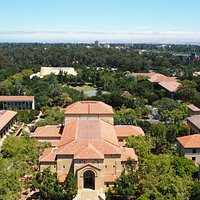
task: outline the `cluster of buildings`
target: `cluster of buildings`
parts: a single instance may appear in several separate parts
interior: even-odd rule
[[[0,139],[11,134],[15,130],[17,126],[16,123],[16,118],[17,112],[13,111],[12,110],[33,110],[35,109],[35,103],[34,96],[0,96]],[[8,109],[13,109],[11,110],[10,110]]]
[[[44,150],[43,154],[39,157],[40,169],[41,171],[49,166],[52,172],[57,172],[59,180],[62,182],[70,171],[76,175],[78,182],[78,196],[86,189],[90,189],[94,191],[98,191],[99,195],[103,194],[105,189],[114,184],[115,179],[125,172],[125,166],[128,158],[133,159],[137,165],[138,158],[133,148],[124,147],[125,143],[125,139],[132,135],[137,136],[144,136],[144,132],[140,127],[129,125],[114,125],[113,114],[113,110],[111,106],[99,101],[79,101],[73,104],[72,104],[65,109],[65,124],[62,126],[48,126],[38,127],[31,135],[32,138],[37,138],[40,142],[47,141],[51,143],[51,147]]]
[[[173,56],[175,59],[176,60],[182,62],[192,62],[196,60],[200,60],[200,56],[197,56],[196,53],[193,53],[189,54],[173,54]]]
[[[35,76],[42,78],[47,75],[50,75],[52,73],[56,75],[58,75],[61,70],[63,73],[67,73],[68,75],[72,75],[76,76],[77,74],[77,73],[74,68],[70,67],[41,67],[40,72],[35,73],[30,76],[30,80],[31,79]]]
[[[194,161],[195,165],[198,166],[199,166],[199,178],[200,176],[200,108],[199,108],[192,104],[191,104],[189,105],[188,106],[188,113],[189,117],[187,119],[187,123],[190,128],[192,135],[185,136],[179,137],[177,139],[177,143],[178,153],[182,156],[184,156],[189,159]]]
[[[155,85],[156,86],[158,86],[166,90],[167,94],[168,97],[173,98],[175,93],[177,90],[181,85],[182,84],[177,81],[176,77],[169,77],[159,73],[152,72],[150,73],[132,73],[132,76],[136,77],[140,76],[145,77],[147,77],[148,81],[149,81]]]

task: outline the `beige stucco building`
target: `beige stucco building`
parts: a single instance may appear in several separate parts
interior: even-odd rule
[[[47,128],[40,128],[31,135],[41,141],[48,141],[48,134],[52,144],[52,147],[45,149],[39,159],[41,171],[50,166],[52,172],[57,172],[60,181],[64,181],[64,180],[70,170],[77,176],[79,193],[84,190],[102,191],[103,192],[110,186],[114,184],[115,179],[121,175],[121,173],[125,172],[125,165],[128,158],[134,159],[137,164],[138,160],[137,156],[132,148],[124,147],[125,141],[126,138],[131,135],[145,135],[141,128],[134,126],[113,126],[113,112],[112,107],[102,102],[96,101],[80,101],[68,106],[65,111],[65,124],[58,132],[58,127],[54,126],[52,128],[53,131],[49,135],[50,126]]]
[[[178,137],[177,140],[177,146],[179,155],[185,156],[187,158],[194,161],[194,162],[197,167],[199,162],[200,164],[200,134],[195,134],[186,136]]]
[[[34,76],[36,76],[42,78],[47,75],[50,75],[52,73],[56,75],[58,75],[61,70],[64,73],[66,73],[70,75],[76,76],[77,74],[77,73],[74,68],[70,67],[41,67],[40,72],[32,74],[30,77],[31,80]]]
[[[199,134],[200,132],[200,115],[192,115],[192,116],[187,118],[187,123],[190,128],[191,132],[192,133]]]

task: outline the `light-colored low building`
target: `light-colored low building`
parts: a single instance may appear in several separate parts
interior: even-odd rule
[[[194,115],[192,116],[187,118],[187,123],[189,126],[192,134],[193,133],[199,134],[200,132],[200,115]]]
[[[30,77],[31,79],[35,76],[42,78],[47,75],[51,74],[52,73],[56,75],[58,75],[61,70],[63,73],[67,73],[68,75],[72,75],[76,76],[77,74],[77,73],[74,68],[70,67],[41,67],[41,68],[40,72],[32,74]]]
[[[59,181],[64,181],[69,171],[73,172],[76,176],[78,181],[78,192],[84,191],[89,189],[98,193],[98,191],[105,191],[108,187],[113,185],[116,178],[120,176],[125,170],[125,166],[128,158],[133,159],[137,165],[138,158],[133,148],[123,147],[126,138],[132,135],[139,136],[139,135],[143,136],[144,133],[140,127],[132,126],[113,126],[113,112],[112,107],[102,102],[94,101],[80,101],[82,102],[77,102],[71,105],[66,108],[65,117],[66,124],[59,130],[56,126],[42,127],[35,131],[32,136],[39,139],[41,141],[48,141],[48,138],[52,139],[52,135],[60,137],[61,135],[60,142],[56,141],[56,145],[54,145],[50,148],[45,149],[43,153],[39,158],[40,168],[41,171],[49,166],[52,172],[57,172]],[[52,133],[47,138],[48,130]],[[123,145],[121,141],[123,138]]]
[[[194,71],[193,76],[200,76],[200,72],[195,72]]]
[[[191,116],[196,115],[200,115],[200,108],[199,108],[196,106],[192,104],[188,105],[188,115]]]
[[[15,123],[16,122],[16,118],[17,112],[12,111],[8,110],[0,110],[0,139],[7,134],[10,134],[9,131]]]
[[[185,156],[187,158],[194,161],[194,162],[197,167],[199,162],[200,164],[200,134],[194,134],[192,135],[191,135],[179,137],[177,139],[178,142],[177,145],[179,155]]]
[[[35,108],[35,103],[34,96],[0,96],[0,109],[7,110],[5,109],[10,109],[27,110],[34,110]]]

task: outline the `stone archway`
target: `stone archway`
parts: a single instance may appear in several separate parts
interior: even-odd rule
[[[84,188],[88,188],[94,190],[95,190],[95,175],[93,171],[89,170],[88,170],[86,171],[85,171],[83,175],[84,183]]]

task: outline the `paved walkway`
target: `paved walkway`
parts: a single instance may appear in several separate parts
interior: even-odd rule
[[[99,191],[95,190],[88,189],[84,189],[80,191],[79,190],[77,196],[73,199],[76,200],[105,200],[105,195],[103,191],[104,190],[97,190]]]

